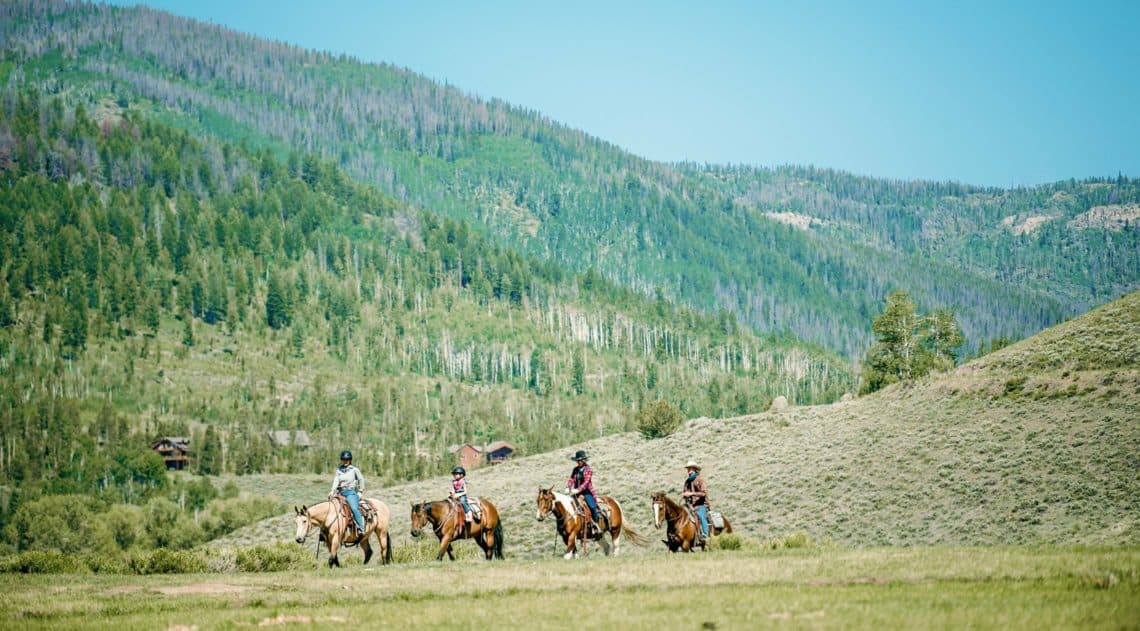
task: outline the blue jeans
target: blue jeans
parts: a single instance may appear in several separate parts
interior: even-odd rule
[[[468,502],[468,498],[464,495],[459,497],[458,500],[464,510],[465,516],[470,514],[471,510]]]
[[[589,493],[584,493],[582,496],[590,510],[592,518],[596,523],[598,520],[598,510],[596,500],[593,494]]]
[[[708,505],[700,505],[695,507],[696,512],[699,520],[702,533],[703,536],[708,537],[709,533],[708,510]]]
[[[342,489],[339,492],[346,500],[352,512],[358,528],[361,533],[364,529],[364,523],[359,506],[359,498],[357,492],[351,489]]]

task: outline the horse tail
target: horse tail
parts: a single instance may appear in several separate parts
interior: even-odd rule
[[[629,526],[627,522],[623,519],[622,534],[628,537],[631,542],[640,547],[645,547],[649,545],[649,539]]]
[[[644,536],[629,526],[624,510],[616,498],[610,498],[615,506],[616,505],[621,515],[621,520],[622,526],[620,534],[627,536],[631,542],[640,547],[645,547],[649,544],[649,540]]]
[[[386,544],[385,547],[385,554],[384,563],[392,563],[392,549],[390,531],[386,530],[385,533]]]
[[[503,532],[501,522],[497,520],[493,531],[494,535],[493,556],[499,559],[503,559]]]

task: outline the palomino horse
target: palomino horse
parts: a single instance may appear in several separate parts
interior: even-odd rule
[[[455,539],[473,538],[483,551],[488,562],[494,558],[503,559],[503,537],[502,528],[497,509],[487,499],[478,499],[482,514],[479,522],[466,523],[463,509],[457,502],[446,500],[411,504],[411,535],[416,538],[421,534],[421,530],[429,524],[440,541],[440,546],[437,559],[441,561],[445,552],[453,562],[455,558],[451,546]],[[456,533],[461,524],[464,525],[462,534],[456,537]]]
[[[326,501],[307,507],[295,507],[296,523],[296,542],[302,545],[313,527],[320,527],[321,537],[327,544],[329,554],[328,567],[340,566],[338,556],[339,549],[342,544],[358,544],[364,552],[364,564],[368,563],[372,556],[370,537],[374,532],[378,540],[382,562],[387,565],[392,559],[389,528],[390,512],[386,504],[376,498],[361,498],[361,504],[368,503],[375,515],[374,519],[365,522],[365,531],[357,541],[345,541],[351,517],[346,520],[333,501]]]
[[[575,509],[573,501],[569,495],[553,491],[553,487],[546,489],[539,487],[537,499],[537,521],[543,521],[549,513],[555,516],[557,531],[562,538],[566,547],[564,558],[569,559],[578,556],[577,543],[581,540],[584,548],[589,518]],[[648,540],[624,522],[621,506],[614,498],[607,496],[598,496],[599,507],[603,503],[609,507],[610,513],[607,529],[596,529],[587,536],[598,541],[606,555],[611,554],[611,543],[604,539],[603,535],[608,531],[612,544],[612,553],[616,556],[620,551],[621,536],[624,532],[634,544],[643,547],[648,544]]]
[[[664,542],[672,553],[679,549],[684,552],[690,552],[697,545],[697,537],[699,533],[700,525],[695,521],[696,515],[684,507],[676,503],[663,492],[652,493],[655,528],[660,528],[662,521],[667,523],[667,535]],[[717,528],[710,522],[710,536],[733,532],[728,519],[724,518],[724,528]],[[701,541],[699,546],[705,550],[705,542]]]

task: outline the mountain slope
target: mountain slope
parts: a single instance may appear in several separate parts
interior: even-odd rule
[[[349,446],[382,465],[384,479],[400,481],[449,468],[448,445],[509,440],[524,454],[629,428],[641,403],[663,397],[693,414],[763,409],[778,394],[802,401],[832,401],[854,385],[849,370],[838,358],[818,348],[773,337],[757,337],[726,314],[715,318],[632,292],[589,273],[574,276],[554,264],[498,247],[462,223],[421,212],[351,179],[335,166],[295,153],[285,159],[170,128],[101,103],[94,119],[80,103],[73,111],[59,98],[0,91],[0,420],[0,508],[12,510],[6,494],[73,493],[134,501],[163,483],[162,463],[147,448],[157,436],[190,436],[196,466],[206,474],[323,470],[327,456]],[[271,444],[270,430],[307,431],[310,448]]]
[[[591,269],[625,286],[710,311],[725,309],[761,331],[793,334],[856,358],[870,345],[869,321],[890,289],[907,288],[924,307],[954,307],[972,346],[998,336],[1020,338],[1139,285],[1139,238],[1135,220],[1124,220],[1121,228],[1074,220],[1103,206],[1128,208],[1140,200],[1136,181],[1072,182],[1021,191],[994,191],[954,185],[883,181],[814,169],[729,169],[652,163],[523,108],[474,98],[401,69],[285,46],[155,11],[22,0],[0,8],[0,48],[6,49],[2,78],[15,85],[31,85],[78,100],[112,97],[136,110],[194,131],[283,151],[294,149],[323,154],[360,180],[378,185],[398,198],[469,222],[505,245],[579,271]],[[812,226],[805,231],[782,222],[795,215]],[[1018,232],[1024,224],[1043,228]]]
[[[536,488],[563,484],[572,464],[566,457],[575,448],[589,451],[600,492],[618,497],[643,532],[650,517],[649,492],[668,488],[676,495],[689,457],[702,462],[714,504],[749,536],[765,540],[803,531],[812,538],[846,545],[1137,544],[1140,540],[1140,425],[1140,291],[988,357],[910,387],[893,386],[871,396],[847,402],[725,419],[695,419],[671,437],[647,442],[634,433],[598,439],[472,473],[469,485],[473,493],[493,498],[506,515],[508,555],[553,555],[551,525],[534,522]],[[378,495],[397,508],[396,532],[407,527],[406,503],[442,496],[446,482],[436,479],[376,491]],[[317,499],[304,479],[244,480],[251,488],[268,488],[294,503]],[[268,536],[285,539],[293,533],[283,518],[267,521],[229,541]]]

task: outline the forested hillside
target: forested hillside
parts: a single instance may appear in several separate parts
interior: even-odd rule
[[[477,99],[403,69],[287,46],[156,11],[23,0],[0,7],[0,79],[13,86],[33,86],[75,102],[111,99],[128,110],[182,128],[286,155],[291,150],[316,154],[400,200],[464,221],[497,244],[582,272],[590,270],[622,286],[711,313],[724,308],[761,331],[793,334],[856,358],[871,344],[869,321],[888,291],[906,288],[925,308],[955,308],[971,348],[995,337],[1020,338],[1140,285],[1140,187],[1136,180],[1074,181],[1010,192],[950,184],[883,181],[813,168],[754,169],[652,163],[535,112],[495,100]]]
[[[1,505],[16,487],[23,502],[39,493],[79,493],[122,501],[140,501],[165,484],[161,461],[148,448],[155,436],[190,436],[194,470],[205,474],[327,470],[330,453],[353,447],[379,480],[408,479],[451,466],[448,444],[506,439],[527,454],[630,428],[641,403],[664,397],[690,416],[731,414],[764,409],[776,394],[804,403],[833,400],[854,385],[848,367],[829,353],[786,340],[756,337],[726,312],[714,317],[645,296],[590,273],[568,274],[555,264],[499,247],[463,223],[415,209],[347,176],[336,166],[297,152],[278,160],[272,152],[200,138],[102,102],[92,111],[36,92],[0,93],[0,487]],[[313,440],[308,449],[270,444],[268,430],[305,430]]]

